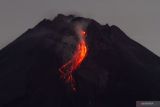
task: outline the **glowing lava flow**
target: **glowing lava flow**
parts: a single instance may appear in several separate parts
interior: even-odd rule
[[[62,78],[68,83],[70,83],[73,90],[74,91],[76,91],[75,85],[75,81],[72,75],[72,74],[80,65],[84,59],[87,53],[87,48],[85,40],[86,32],[82,31],[80,33],[81,38],[80,36],[80,40],[77,46],[76,51],[75,51],[73,56],[67,63],[62,66],[59,70],[61,73]]]

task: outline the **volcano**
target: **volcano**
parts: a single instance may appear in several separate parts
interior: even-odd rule
[[[75,15],[70,15],[66,16],[62,14],[59,14],[52,20],[45,19],[33,28],[28,30],[15,40],[0,51],[0,107],[131,107],[136,105],[136,101],[156,101],[160,100],[160,58],[149,50],[140,44],[128,37],[121,29],[114,25],[110,26],[108,24],[102,25],[92,19],[74,16]]]

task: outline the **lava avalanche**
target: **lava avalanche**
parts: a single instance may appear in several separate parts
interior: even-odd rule
[[[76,91],[75,85],[75,81],[72,75],[72,73],[76,71],[76,70],[80,65],[86,56],[87,52],[87,47],[85,39],[86,35],[86,32],[82,30],[79,31],[79,37],[80,35],[79,40],[79,42],[76,47],[76,51],[74,52],[73,56],[68,62],[63,65],[62,66],[59,70],[61,74],[61,76],[66,82],[71,84],[71,89],[72,87],[73,91]]]

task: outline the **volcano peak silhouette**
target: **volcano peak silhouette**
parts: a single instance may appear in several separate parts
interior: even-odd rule
[[[142,45],[131,39],[119,28],[115,25],[109,26],[108,24],[102,25],[92,19],[74,16],[75,15],[70,15],[66,16],[62,14],[59,14],[52,20],[45,19],[33,28],[28,30],[15,40],[0,51],[0,107],[123,107],[135,106],[136,101],[153,100],[160,100],[160,58]],[[74,87],[76,88],[76,92],[73,91],[73,87],[71,82],[66,82],[66,80],[62,78],[62,74],[59,69],[70,60],[72,60],[66,68],[63,72],[70,75],[69,77],[74,78]],[[71,69],[77,60],[78,64],[73,71]],[[80,44],[80,49],[76,51],[78,44]],[[73,61],[72,59],[74,55],[77,56]],[[85,36],[80,36],[81,32]],[[81,40],[85,40],[85,44]],[[79,57],[83,55],[83,58]],[[78,54],[74,53],[78,52]]]

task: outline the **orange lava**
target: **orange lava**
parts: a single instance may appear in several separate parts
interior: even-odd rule
[[[75,81],[72,75],[72,73],[76,71],[76,70],[80,65],[86,56],[87,52],[87,48],[85,40],[86,33],[85,31],[81,31],[80,34],[81,38],[80,36],[80,40],[77,46],[76,50],[73,55],[73,56],[68,62],[63,65],[62,66],[59,70],[63,79],[68,83],[70,83],[73,90],[74,91],[76,91],[75,85]]]

